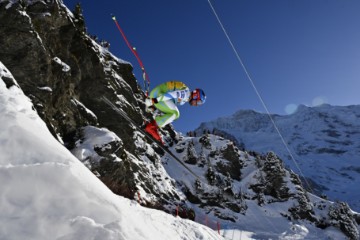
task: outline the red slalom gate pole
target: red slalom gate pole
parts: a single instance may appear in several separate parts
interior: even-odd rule
[[[143,73],[143,77],[144,81],[147,81],[147,88],[145,85],[146,90],[146,94],[148,94],[149,90],[150,80],[143,64],[136,50],[136,48],[131,45],[126,36],[124,32],[117,21],[115,16],[112,16],[112,18],[114,21],[118,29],[122,36],[128,47],[129,48],[136,58],[140,66]]]
[[[138,198],[138,203],[141,204],[141,201],[140,192],[137,192]]]

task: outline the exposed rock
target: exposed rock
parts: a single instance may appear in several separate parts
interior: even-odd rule
[[[355,240],[360,238],[359,230],[358,230],[356,221],[354,220],[352,212],[347,204],[343,202],[337,202],[331,206],[328,213],[330,217],[332,225],[338,226],[349,238]]]
[[[160,193],[153,182],[139,187],[140,182],[152,174],[151,168],[157,168],[158,156],[149,154],[150,150],[144,153],[143,146],[135,145],[134,139],[140,138],[129,122],[123,119],[112,109],[99,99],[104,95],[125,111],[133,120],[141,125],[145,117],[142,111],[144,95],[132,72],[132,66],[128,63],[118,59],[88,36],[80,5],[77,5],[73,15],[58,1],[12,1],[11,3],[1,0],[0,5],[0,46],[0,59],[10,70],[26,95],[30,97],[37,111],[55,137],[71,150],[75,147],[78,141],[83,141],[82,129],[86,126],[104,127],[121,137],[121,142],[117,141],[102,144],[92,147],[95,153],[82,160],[88,167],[99,174],[101,179],[116,193],[131,198],[135,198],[137,189],[142,188],[149,194],[146,205],[154,205],[158,202],[165,201],[167,193]],[[144,157],[148,159],[152,158],[147,165],[143,165],[139,159]],[[4,79],[9,88],[13,83],[11,79]],[[168,192],[169,195],[180,198],[177,194]]]

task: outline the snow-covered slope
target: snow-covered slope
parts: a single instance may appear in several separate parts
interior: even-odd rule
[[[31,240],[52,239],[66,240],[91,239],[121,239],[125,240],[174,239],[223,239],[217,232],[191,221],[177,218],[160,211],[147,209],[139,206],[136,202],[115,195],[94,175],[51,135],[44,123],[33,109],[32,104],[17,85],[10,72],[0,63],[0,198],[0,239],[12,240],[27,239]],[[16,84],[8,89],[4,83],[5,79]]]
[[[296,172],[302,174],[316,183],[312,187],[316,192],[325,194],[332,200],[340,200],[348,202],[353,209],[360,211],[360,193],[358,189],[360,182],[360,105],[340,107],[342,106],[331,106],[326,104],[316,107],[307,107],[301,104],[295,113],[285,116],[271,115],[290,151],[288,151],[270,119],[268,115],[249,110],[241,110],[231,116],[219,118],[213,121],[201,124],[197,131],[201,132],[206,129],[221,134],[225,133],[234,136],[241,145],[248,150],[252,150],[265,153],[272,150],[283,159],[287,166]]]

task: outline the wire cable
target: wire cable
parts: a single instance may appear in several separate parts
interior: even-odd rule
[[[219,17],[210,0],[208,0],[208,2],[212,10],[227,39],[241,66],[244,71],[254,90],[260,101],[266,112],[276,131],[280,137],[282,142],[299,172],[300,174],[303,178],[311,192],[313,192],[313,191],[310,184],[309,184],[301,170],[299,165],[295,159],[290,149],[274,120],[269,111],[268,108],[260,94],[252,78],[249,73],[238,52],[221,21]],[[302,187],[305,189],[303,185]]]

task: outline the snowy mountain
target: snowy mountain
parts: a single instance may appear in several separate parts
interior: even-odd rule
[[[195,137],[188,137],[176,132],[171,125],[161,131],[166,145],[165,150],[144,135],[138,126],[152,117],[144,112],[144,94],[132,72],[131,64],[112,55],[108,48],[95,40],[86,31],[85,23],[79,6],[71,13],[60,0],[50,1],[34,1],[0,0],[0,45],[5,47],[0,50],[0,162],[1,193],[0,198],[0,239],[155,239],[224,239],[286,239],[358,239],[360,218],[345,202],[332,202],[307,192],[301,182],[299,176],[286,169],[278,156],[271,152],[263,154],[238,148],[231,138],[208,134],[199,134]],[[103,101],[104,96],[125,113],[129,121]]]
[[[271,116],[280,132],[287,146],[286,147],[267,114],[258,113],[250,110],[241,110],[231,116],[219,118],[210,122],[201,124],[197,132],[201,132],[205,130],[214,131],[220,134],[230,134],[244,148],[262,153],[273,151],[280,156],[284,163],[296,172],[308,178],[313,191],[320,195],[325,195],[332,200],[339,200],[348,202],[353,209],[360,211],[360,193],[358,189],[360,182],[360,105],[348,106],[332,106],[325,104],[317,107],[307,107],[301,104],[295,113],[283,116],[275,115]]]

